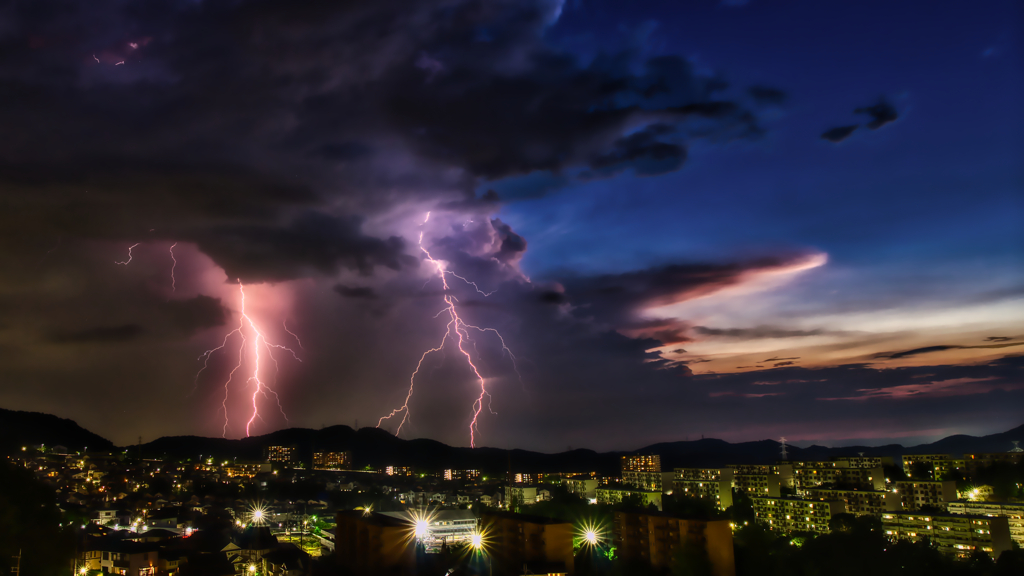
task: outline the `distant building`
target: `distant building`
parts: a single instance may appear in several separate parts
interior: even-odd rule
[[[798,491],[799,495],[809,500],[842,501],[845,506],[845,512],[857,515],[871,515],[878,516],[885,512],[895,512],[901,510],[901,498],[899,494],[890,491],[860,490],[852,490],[829,488],[811,488]]]
[[[781,496],[782,477],[778,474],[769,474],[752,473],[750,474],[739,474],[734,477],[733,484],[736,489],[741,490],[749,496],[770,497],[777,497]]]
[[[623,473],[628,472],[662,472],[660,455],[631,455],[631,456],[621,456],[621,470]]]
[[[780,487],[791,488],[795,487],[793,471],[795,466],[791,463],[764,465],[738,464],[730,466],[734,471],[734,487],[743,489],[749,493],[756,493],[757,491],[752,492],[744,486],[759,487],[764,487],[771,483],[765,479],[757,479],[745,480],[740,477],[747,476],[756,476],[760,477],[777,476],[777,482]]]
[[[335,555],[340,566],[350,573],[358,575],[368,574],[392,574],[396,576],[411,576],[415,574],[416,562],[415,540],[413,536],[415,528],[405,521],[390,516],[353,510],[338,512],[336,518],[337,525],[335,529]]]
[[[975,502],[958,501],[948,503],[947,508],[948,512],[953,514],[991,516],[1002,516],[1007,518],[1010,537],[1019,545],[1024,546],[1024,502],[1013,503],[999,502]]]
[[[923,507],[930,507],[946,509],[948,502],[956,501],[956,482],[951,481],[898,481],[893,483],[895,492],[900,495],[903,511],[917,511]]]
[[[734,469],[730,467],[723,468],[676,468],[674,472],[673,494],[707,499],[715,503],[717,508],[724,510],[731,506],[733,502],[732,490],[734,475]]]
[[[808,500],[796,497],[787,496],[778,498],[764,497],[752,497],[753,507],[757,520],[773,531],[778,531],[783,533],[800,532],[806,532],[829,533],[829,523],[833,516],[846,512],[844,501],[830,501]]]
[[[840,457],[834,458],[834,461],[845,467],[856,468],[875,468],[894,465],[894,459],[890,456],[875,457],[869,456],[851,456],[847,457]]]
[[[313,457],[313,468],[316,470],[347,470],[351,469],[352,463],[352,455],[350,451],[332,452],[320,451],[322,452],[314,452]]]
[[[997,462],[1003,462],[1011,464],[1016,464],[1024,461],[1024,452],[998,452],[996,453],[982,453],[964,454],[964,459],[967,471],[969,476],[973,477],[979,469],[990,465]]]
[[[566,576],[574,572],[573,540],[575,532],[573,524],[543,517],[505,512],[495,512],[487,511],[482,516],[482,530],[487,535],[489,552],[493,563],[493,573],[499,575],[544,574],[550,576]]]
[[[265,459],[267,462],[278,463],[290,463],[297,460],[297,452],[296,448],[288,446],[282,446],[276,445],[266,447],[265,452]]]
[[[269,462],[259,463],[261,462],[234,462],[224,466],[224,471],[229,478],[237,477],[252,478],[261,473],[266,473],[271,471],[271,466]]]
[[[903,470],[907,477],[918,480],[941,480],[942,476],[934,473],[937,467],[943,471],[954,468],[966,469],[965,463],[963,459],[954,459],[952,455],[948,454],[908,454],[902,456],[902,462]],[[914,477],[914,467],[919,464],[925,464],[933,478]]]
[[[476,482],[481,476],[480,470],[470,470],[446,469],[443,474],[444,480],[453,481],[461,481]]]
[[[636,496],[639,497],[641,505],[646,507],[652,504],[660,511],[662,508],[662,492],[658,491],[648,491],[627,487],[602,487],[596,489],[596,498],[598,504],[613,504],[621,502],[624,498]]]
[[[407,466],[395,466],[387,466],[381,471],[385,474],[389,476],[410,477],[414,475],[412,468]]]
[[[735,576],[735,568],[732,533],[728,520],[698,520],[678,518],[664,513],[654,513],[614,512],[614,544],[618,556],[626,560],[646,560],[656,569],[671,568],[675,554],[688,545],[694,545],[706,552],[714,576]]]
[[[926,538],[944,552],[965,558],[976,550],[987,552],[994,558],[1012,547],[1007,518],[975,515],[941,514],[923,514],[912,512],[894,512],[882,514],[883,529],[887,536],[894,540],[918,541]]]

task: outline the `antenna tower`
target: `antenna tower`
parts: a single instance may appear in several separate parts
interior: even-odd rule
[[[11,572],[12,576],[20,576],[20,563],[22,556],[22,552],[20,548],[18,555],[13,557],[16,561],[16,565],[11,568]]]
[[[1014,440],[1016,441],[1012,441],[1014,448],[1009,452],[1019,453],[1024,451],[1019,445],[1020,441],[1018,440]]]

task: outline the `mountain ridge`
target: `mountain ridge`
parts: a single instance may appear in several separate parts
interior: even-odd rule
[[[343,424],[318,429],[288,428],[262,435],[238,439],[212,438],[193,435],[165,436],[144,444],[120,448],[145,457],[200,458],[260,460],[267,445],[296,446],[300,461],[310,463],[315,450],[335,451],[350,450],[357,468],[396,465],[427,468],[477,469],[486,473],[523,472],[597,472],[610,475],[618,474],[620,456],[634,454],[660,454],[664,469],[689,466],[719,466],[738,463],[769,464],[779,460],[781,443],[768,439],[733,443],[713,438],[688,441],[660,442],[636,450],[600,452],[583,448],[551,454],[519,449],[453,447],[428,438],[400,439],[383,430],[368,427],[355,430]],[[1007,431],[979,437],[960,434],[945,437],[935,442],[907,447],[901,445],[829,447],[814,445],[806,447],[787,446],[788,457],[795,460],[826,460],[834,457],[855,455],[900,457],[904,454],[998,452],[1012,449],[1012,441],[1024,439],[1024,424]],[[64,445],[73,451],[88,447],[105,451],[116,449],[113,443],[79,426],[73,421],[48,414],[0,409],[0,448],[10,452],[28,444]]]

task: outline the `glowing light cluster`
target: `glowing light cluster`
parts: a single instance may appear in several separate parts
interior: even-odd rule
[[[425,257],[434,267],[442,283],[444,307],[436,316],[447,314],[449,320],[440,344],[423,352],[410,378],[408,391],[403,405],[379,419],[377,427],[381,426],[385,420],[402,415],[396,434],[400,433],[402,428],[409,420],[410,414],[409,403],[414,391],[415,380],[421,369],[424,361],[430,354],[444,350],[450,340],[465,359],[479,384],[480,392],[472,405],[472,418],[469,425],[470,445],[475,448],[478,421],[486,397],[488,410],[495,415],[490,406],[491,395],[486,386],[486,381],[464,345],[469,338],[469,330],[495,334],[501,343],[503,353],[508,353],[514,368],[519,375],[515,357],[500,334],[495,328],[483,328],[466,323],[460,315],[456,305],[458,299],[450,293],[450,288],[447,277],[451,276],[459,279],[474,288],[476,292],[486,297],[494,293],[484,291],[474,282],[446,269],[446,262],[434,258],[423,245],[423,231],[419,235],[419,246]],[[428,223],[430,216],[428,211],[423,223]]]
[[[247,352],[251,359],[251,372],[245,383],[252,385],[252,393],[251,397],[252,413],[245,426],[246,436],[250,436],[251,428],[256,419],[264,420],[259,411],[259,399],[261,395],[268,400],[272,395],[283,417],[288,421],[277,392],[272,389],[261,375],[261,370],[265,360],[261,352],[265,352],[266,357],[272,362],[276,373],[279,368],[278,362],[273,353],[274,348],[288,352],[297,361],[302,362],[293,349],[283,345],[270,342],[255,320],[246,311],[246,298],[243,284],[238,280],[240,299],[239,326],[225,335],[220,345],[203,353],[198,359],[205,362],[196,375],[195,382],[197,387],[200,375],[208,367],[210,358],[214,353],[226,347],[231,337],[237,335],[239,339],[238,360],[224,384],[224,396],[222,404],[225,419],[222,434],[226,437],[229,424],[228,400],[230,390],[229,386],[236,372],[242,368]]]

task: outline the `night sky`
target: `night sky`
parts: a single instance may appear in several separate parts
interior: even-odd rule
[[[55,413],[122,444],[169,435],[245,436],[293,426],[374,425],[407,399],[411,375],[422,358],[401,436],[470,445],[470,421],[479,409],[475,445],[556,451],[568,448],[631,449],[662,441],[716,437],[734,441],[784,437],[797,444],[914,443],[956,433],[989,434],[1024,423],[1024,8],[1015,0],[967,2],[885,0],[693,1],[529,0],[262,0],[0,1],[0,407]],[[380,426],[395,432],[406,413],[400,412]]]

